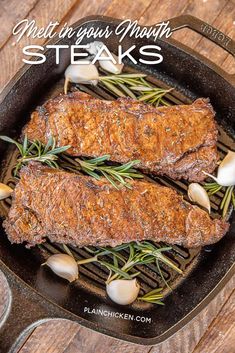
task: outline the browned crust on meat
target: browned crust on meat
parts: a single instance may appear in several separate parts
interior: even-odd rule
[[[46,143],[50,135],[56,137],[58,146],[72,145],[68,152],[74,156],[81,155],[91,157],[96,157],[106,154],[110,154],[111,160],[122,163],[137,159],[140,160],[139,168],[148,171],[161,175],[166,175],[176,179],[184,178],[193,181],[202,181],[205,177],[203,170],[210,173],[215,169],[218,158],[216,144],[218,132],[214,118],[215,114],[207,99],[197,99],[193,104],[158,108],[130,99],[123,98],[116,101],[107,101],[96,99],[84,93],[75,92],[68,95],[61,95],[54,99],[50,99],[41,107],[32,113],[30,121],[24,130],[30,140],[37,139]]]
[[[53,242],[65,243],[81,247],[87,245],[115,245],[132,241],[148,239],[158,242],[162,241],[172,244],[178,244],[187,247],[196,247],[217,242],[228,230],[229,224],[222,220],[212,220],[205,211],[188,203],[174,190],[146,180],[132,180],[132,190],[125,188],[117,190],[105,179],[98,181],[91,177],[49,168],[32,162],[29,166],[22,168],[20,180],[14,191],[13,202],[8,216],[3,225],[11,243],[18,243],[25,242],[30,246],[43,242],[48,238]]]

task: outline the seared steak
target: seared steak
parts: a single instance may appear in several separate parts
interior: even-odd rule
[[[140,160],[139,168],[160,175],[166,175],[175,179],[183,178],[192,181],[202,181],[205,177],[204,171],[212,173],[215,168],[218,157],[216,146],[217,134],[217,128],[214,118],[215,114],[207,99],[197,99],[194,104],[168,107],[155,107],[130,99],[119,99],[115,101],[98,100],[84,93],[77,92],[67,95],[61,95],[54,99],[49,100],[42,106],[32,113],[31,119],[24,131],[30,140],[37,139],[46,144],[50,134],[56,138],[58,146],[71,145],[68,153],[74,156],[80,156],[96,157],[106,154],[110,155],[112,161],[123,163],[136,159]]]
[[[30,246],[44,242],[48,238],[53,242],[70,244],[80,247],[87,245],[94,245],[111,246],[132,241],[148,239],[158,242],[162,241],[172,244],[178,244],[188,247],[196,247],[216,242],[228,231],[228,224],[222,220],[212,220],[205,211],[188,203],[174,190],[146,180],[131,180],[132,190],[124,188],[117,190],[105,179],[98,181],[91,177],[54,169],[36,163],[32,163],[22,168],[20,180],[14,191],[13,202],[8,216],[3,224],[11,243],[18,243],[25,242]]]

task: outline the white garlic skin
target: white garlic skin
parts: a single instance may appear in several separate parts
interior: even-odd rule
[[[112,52],[112,57],[113,57],[116,63],[115,64],[110,60],[99,60],[99,65],[105,70],[110,73],[115,74],[120,74],[122,72],[124,64],[119,64],[118,61],[118,57],[114,54]],[[105,53],[100,55],[101,57],[105,57],[106,55]]]
[[[228,151],[228,153],[226,156],[220,164],[218,169],[217,176],[216,180],[219,185],[224,186],[231,186],[235,185],[235,152],[231,151]]]
[[[95,65],[90,62],[91,63],[85,64],[80,64],[79,61],[75,64],[70,64],[67,68],[65,72],[65,76],[69,81],[74,83],[89,84],[97,85],[99,77],[99,74],[97,69]]]
[[[75,281],[78,277],[78,266],[76,262],[73,257],[66,254],[57,254],[50,256],[47,260],[45,264],[58,276],[68,280],[70,282],[71,282]]]
[[[210,214],[211,211],[211,207],[209,197],[206,191],[200,184],[196,183],[191,183],[188,187],[188,196],[190,200],[207,209]]]
[[[133,303],[137,298],[139,293],[140,287],[136,279],[128,280],[122,279],[118,279],[112,281],[106,285],[106,291],[111,300],[116,303],[122,305],[127,305]]]
[[[0,200],[2,200],[7,198],[12,194],[13,190],[13,189],[9,187],[9,186],[2,183],[0,183]]]
[[[101,41],[94,41],[90,43],[89,42],[89,47],[90,48],[86,49],[89,53],[89,54],[94,55],[96,55],[98,52],[104,45]]]
[[[115,64],[112,60],[108,60],[108,54],[104,51],[105,52],[101,52],[100,57],[107,57],[107,59],[103,61],[104,60],[99,60],[99,65],[106,71],[113,74],[119,74],[122,72],[124,64],[121,63],[120,65],[118,62],[118,58],[114,53],[110,53],[112,56],[115,62]],[[105,47],[105,46],[102,42],[98,41],[94,41],[94,42],[89,43],[89,48],[86,50],[90,53],[89,54],[96,56],[103,47]]]

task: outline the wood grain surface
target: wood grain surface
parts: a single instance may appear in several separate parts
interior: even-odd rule
[[[153,24],[181,14],[189,14],[199,17],[231,37],[235,39],[235,0],[122,0],[26,0],[22,1],[16,0],[0,0],[0,63],[2,68],[0,78],[0,92],[23,64],[20,50],[27,44],[43,44],[44,39],[31,39],[24,37],[16,46],[15,39],[11,34],[13,26],[22,18],[35,19],[38,26],[46,26],[51,20],[71,24],[84,16],[93,15],[105,15],[124,19],[128,18],[138,19],[141,24]],[[92,331],[72,322],[64,320],[56,320],[50,321],[36,328],[19,348],[16,352],[23,353],[87,353],[91,352],[102,353],[195,353],[235,353],[235,302],[234,277],[217,296],[200,314],[178,333],[165,342],[155,347],[139,346],[122,342]],[[187,29],[174,34],[175,39],[193,48],[219,65],[230,73],[235,73],[234,58],[227,53],[199,35]],[[0,275],[0,318],[5,312],[9,299],[8,288]]]

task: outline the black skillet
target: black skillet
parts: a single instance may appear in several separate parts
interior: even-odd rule
[[[42,273],[40,266],[42,256],[37,249],[27,250],[22,246],[10,245],[3,230],[1,228],[0,249],[0,268],[5,275],[11,288],[12,300],[10,313],[2,327],[0,339],[0,353],[7,352],[20,334],[17,344],[29,333],[31,329],[47,318],[66,318],[74,320],[87,327],[114,337],[131,342],[148,345],[156,344],[168,338],[192,319],[213,299],[232,277],[234,273],[235,243],[235,216],[230,217],[231,226],[227,236],[212,247],[193,252],[189,252],[179,249],[181,262],[186,264],[190,259],[186,278],[178,280],[176,288],[165,298],[165,307],[153,306],[145,306],[121,307],[110,302],[104,295],[100,285],[94,286],[99,277],[86,280],[90,287],[82,284],[74,287],[67,284],[47,271]],[[157,81],[175,88],[176,100],[183,102],[189,102],[198,97],[209,97],[213,106],[217,113],[216,119],[228,134],[221,137],[221,151],[234,147],[234,142],[227,136],[234,136],[235,128],[235,75],[230,75],[202,56],[172,39],[155,42],[161,46],[164,60],[159,66],[136,65],[135,69],[146,72],[155,77]],[[31,112],[45,97],[45,93],[53,91],[53,87],[60,80],[69,61],[69,54],[65,49],[61,66],[55,65],[55,54],[51,49],[46,51],[47,61],[42,65],[26,66],[18,72],[1,94],[0,99],[0,133],[15,137],[19,135],[22,127]],[[178,29],[187,27],[203,35],[234,56],[235,50],[235,42],[205,22],[191,16],[180,16],[170,20],[171,28]],[[137,321],[124,321],[120,319],[105,319],[99,316],[84,314],[84,306],[99,308],[152,318],[151,324]],[[94,16],[80,20],[74,25],[74,29],[96,26],[103,28],[108,24],[113,30],[120,20],[104,17]],[[11,152],[6,144],[0,143],[0,157],[2,176],[6,176],[10,162],[7,158]],[[154,44],[153,40],[136,40],[126,37],[122,45],[127,48],[135,43],[139,47],[144,44]],[[104,42],[112,52],[116,52],[118,43],[117,38],[111,37]],[[74,38],[67,40],[60,40],[59,44],[74,44]],[[0,214],[4,217],[4,206]],[[134,57],[139,58],[137,49]],[[99,269],[95,269],[97,275]]]

